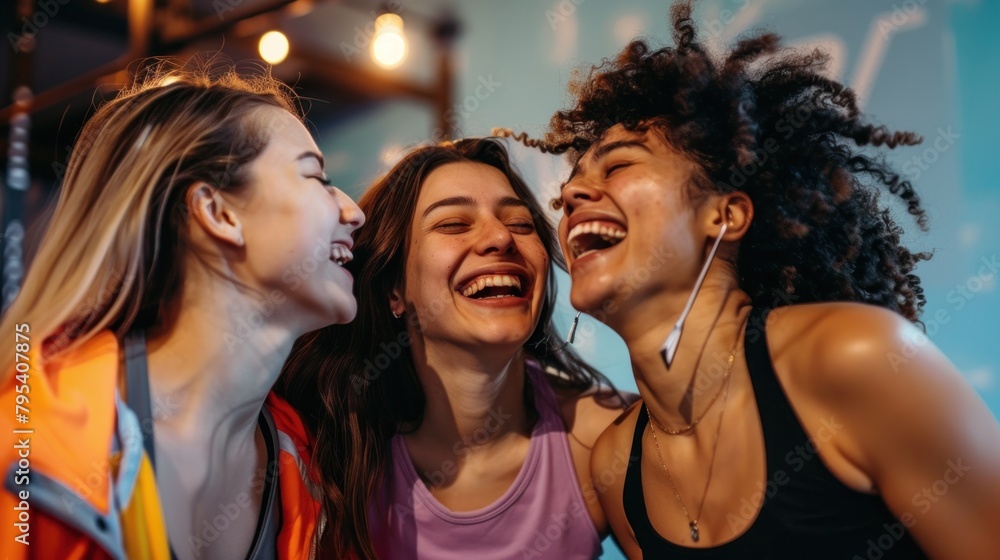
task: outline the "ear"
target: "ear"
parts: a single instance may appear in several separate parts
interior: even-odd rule
[[[395,315],[401,316],[405,313],[406,309],[404,300],[402,287],[398,286],[390,292],[388,298],[390,311]]]
[[[727,241],[738,241],[746,235],[753,220],[754,212],[753,204],[750,198],[744,191],[735,191],[719,195],[710,214],[711,226],[716,236],[724,222],[726,225],[726,232],[723,239]]]
[[[196,222],[207,232],[209,236],[219,241],[239,247],[244,246],[244,239],[241,222],[231,205],[214,187],[204,182],[198,182],[189,188],[186,198],[186,204],[190,210],[189,215]]]

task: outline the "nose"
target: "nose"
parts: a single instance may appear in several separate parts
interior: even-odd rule
[[[591,186],[581,179],[577,179],[566,184],[560,193],[560,197],[565,214],[567,216],[571,215],[574,210],[581,205],[590,202],[597,202],[602,196],[601,191]]]
[[[365,222],[365,216],[363,212],[359,207],[352,199],[339,189],[334,189],[334,195],[340,207],[340,222],[346,224],[353,226],[352,229],[359,229]]]
[[[513,235],[506,225],[500,219],[491,219],[484,227],[476,248],[480,254],[490,254],[494,253],[504,255],[511,255],[516,253],[516,242]]]

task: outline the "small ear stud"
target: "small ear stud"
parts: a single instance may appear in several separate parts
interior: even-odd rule
[[[395,319],[399,319],[402,315],[403,314],[398,314],[394,311],[392,311],[392,314]]]

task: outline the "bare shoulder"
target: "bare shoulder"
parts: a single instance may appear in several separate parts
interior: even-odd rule
[[[632,443],[633,434],[635,430],[638,414],[641,409],[641,401],[636,400],[628,408],[618,414],[598,437],[595,442],[591,461],[592,467],[614,459],[617,452],[628,450]]]
[[[834,396],[844,391],[861,390],[880,375],[889,375],[901,371],[906,362],[916,357],[920,350],[932,349],[933,345],[920,329],[899,314],[877,306],[851,302],[832,302],[789,306],[772,311],[767,320],[767,334],[769,350],[777,368],[786,370],[802,388],[820,391]]]
[[[605,389],[578,395],[562,396],[558,397],[561,414],[569,432],[585,447],[592,448],[603,432],[614,424],[625,412],[626,407],[637,399],[637,395],[626,393],[619,394],[609,389]]]

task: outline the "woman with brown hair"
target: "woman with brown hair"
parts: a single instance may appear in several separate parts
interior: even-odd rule
[[[355,553],[365,559],[529,558],[578,559],[597,557],[607,525],[589,478],[590,449],[599,434],[625,405],[603,376],[585,364],[557,338],[551,323],[555,294],[552,261],[561,262],[554,235],[527,186],[511,166],[504,146],[495,139],[470,139],[413,150],[366,193],[359,203],[370,222],[358,235],[353,266],[358,279],[359,316],[350,328],[331,326],[301,338],[285,367],[285,395],[317,433],[315,461],[322,480],[324,508],[330,521],[320,548],[336,558]]]
[[[52,221],[19,295],[4,317],[2,330],[20,344],[3,346],[0,401],[5,409],[25,406],[24,423],[13,425],[5,413],[2,430],[24,429],[21,449],[4,445],[0,459],[6,478],[0,508],[18,515],[17,523],[4,523],[0,555],[5,558],[314,558],[313,539],[322,521],[306,470],[311,442],[295,411],[269,392],[295,339],[306,331],[351,320],[356,312],[351,276],[343,267],[351,258],[352,234],[365,220],[355,203],[327,182],[321,157],[289,88],[267,75],[243,79],[231,69],[167,70],[159,67],[95,112],[76,142]]]
[[[678,3],[672,12],[676,47],[653,49],[640,39],[572,85],[575,106],[555,114],[545,141],[526,141],[549,152],[568,152],[573,169],[556,203],[565,210],[558,230],[572,279],[572,306],[600,319],[625,339],[642,400],[602,435],[593,451],[592,469],[595,476],[627,453],[630,468],[599,496],[616,537],[630,558],[988,559],[1000,552],[1000,428],[986,406],[948,361],[915,326],[924,300],[914,268],[929,255],[911,252],[900,243],[901,227],[878,201],[882,188],[897,197],[922,227],[927,217],[911,184],[892,170],[875,148],[918,144],[912,133],[892,133],[865,120],[850,89],[823,76],[824,55],[782,51],[773,33],[745,38],[719,60],[697,41],[689,3]],[[636,276],[652,253],[672,255],[668,263],[638,287],[621,281]]]

